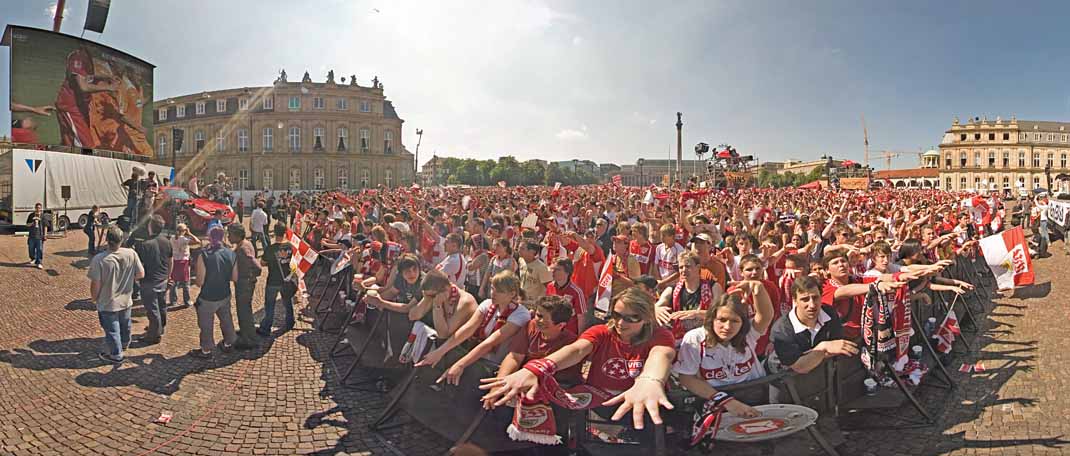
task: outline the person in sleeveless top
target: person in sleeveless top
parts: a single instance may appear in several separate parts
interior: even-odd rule
[[[228,353],[238,338],[234,328],[230,309],[231,293],[230,283],[238,280],[238,270],[236,266],[236,256],[233,251],[223,246],[224,230],[221,226],[213,226],[208,233],[210,244],[204,253],[196,260],[196,283],[201,290],[195,304],[200,334],[200,347],[189,351],[191,356],[204,359],[212,357],[215,348]],[[217,347],[214,340],[214,320],[218,317],[223,339]]]

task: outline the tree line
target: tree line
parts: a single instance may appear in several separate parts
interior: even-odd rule
[[[823,166],[814,167],[809,173],[801,173],[787,172],[783,174],[775,173],[763,168],[758,171],[757,182],[758,187],[772,187],[776,188],[789,187],[795,187],[826,178],[826,172]]]
[[[581,185],[599,183],[599,176],[593,175],[584,170],[573,170],[568,167],[564,168],[552,163],[546,164],[532,160],[520,162],[513,156],[505,156],[498,159],[481,160],[465,158],[444,158],[441,163],[448,177],[446,184],[457,185],[490,186],[504,180],[509,186],[524,185],[553,185],[557,182],[567,185]]]

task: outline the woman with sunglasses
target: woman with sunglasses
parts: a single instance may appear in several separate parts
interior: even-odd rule
[[[654,312],[654,303],[650,296],[637,288],[631,288],[622,293],[615,301],[607,323],[589,328],[574,342],[547,356],[543,365],[543,374],[552,375],[558,370],[566,369],[587,360],[592,363],[585,383],[614,395],[604,406],[620,405],[610,419],[619,420],[631,411],[635,429],[643,429],[644,415],[648,414],[655,424],[662,424],[659,407],[673,408],[665,396],[665,382],[675,353],[672,334],[657,324]],[[507,376],[483,379],[480,388],[489,391],[483,398],[485,407],[491,408],[506,404],[522,395],[528,399],[534,399],[539,388],[539,377],[534,373],[541,369],[530,369],[526,367]]]

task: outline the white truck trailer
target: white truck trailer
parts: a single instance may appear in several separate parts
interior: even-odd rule
[[[130,177],[135,166],[139,166],[148,171],[155,171],[160,178],[173,178],[173,168],[129,160],[100,156],[50,151],[13,148],[0,151],[0,226],[10,225],[23,226],[36,203],[41,203],[46,211],[52,213],[55,221],[55,229],[60,230],[70,226],[72,222],[82,225],[86,223],[91,207],[97,205],[101,213],[106,214],[110,220],[117,220],[126,207],[127,195],[121,184]]]

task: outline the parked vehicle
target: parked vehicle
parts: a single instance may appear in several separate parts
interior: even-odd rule
[[[0,151],[0,225],[24,225],[35,204],[41,202],[46,212],[54,215],[54,229],[61,230],[68,228],[74,220],[79,226],[87,223],[89,210],[95,205],[99,207],[101,216],[113,220],[118,219],[126,207],[127,195],[121,184],[130,176],[135,165],[163,177],[172,176],[172,168],[129,160],[108,157],[62,152],[14,148]]]
[[[231,223],[236,215],[230,206],[210,199],[200,197],[180,187],[167,186],[160,188],[155,204],[155,213],[163,217],[167,225],[173,227],[178,223],[186,224],[194,232],[205,232],[208,223],[213,217],[216,210],[223,210],[222,221],[224,225]]]

